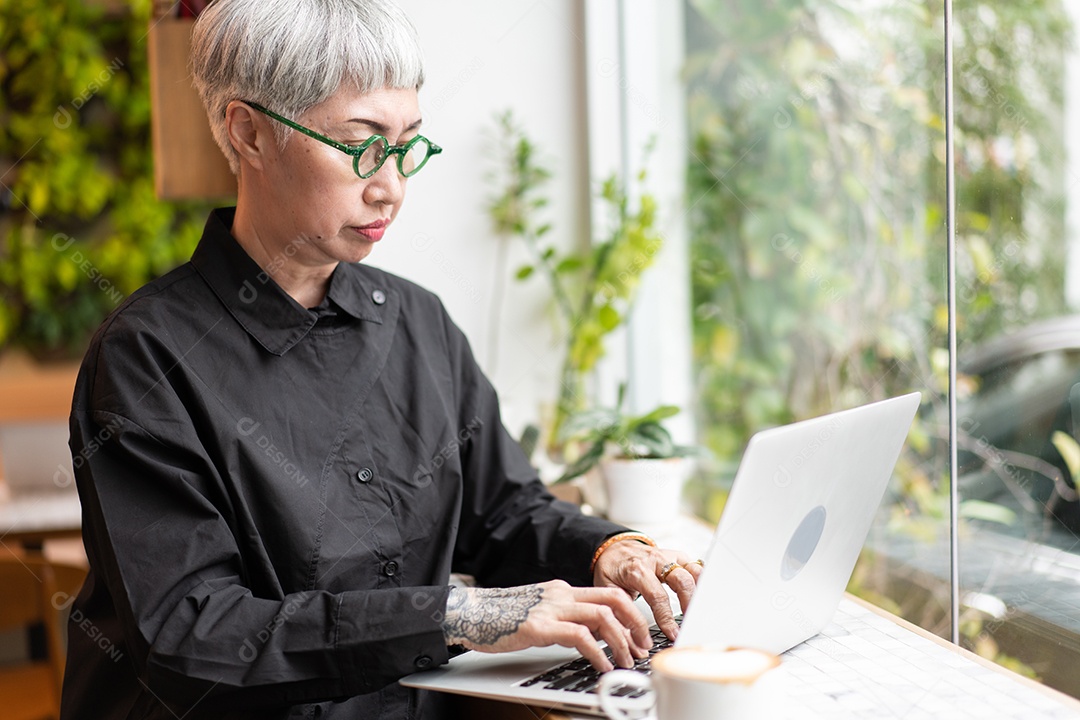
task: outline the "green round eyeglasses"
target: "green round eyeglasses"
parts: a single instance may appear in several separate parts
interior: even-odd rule
[[[352,157],[354,170],[358,177],[366,180],[376,174],[390,156],[396,156],[396,162],[399,172],[406,178],[413,176],[422,168],[431,157],[442,152],[442,148],[421,135],[417,135],[402,145],[390,145],[388,139],[381,135],[373,135],[359,145],[347,145],[331,139],[271,111],[255,102],[243,101],[251,107],[281,123]]]

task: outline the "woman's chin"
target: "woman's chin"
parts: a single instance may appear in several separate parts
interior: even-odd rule
[[[338,241],[333,249],[332,256],[340,262],[355,263],[363,261],[371,252],[374,248],[375,242],[357,238],[354,236],[348,239],[343,238]]]
[[[365,260],[374,248],[374,244],[369,244],[368,246],[360,248],[351,249],[348,258],[345,262],[358,263]]]

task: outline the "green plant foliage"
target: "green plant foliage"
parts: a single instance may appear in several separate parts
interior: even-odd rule
[[[926,272],[926,248],[944,240],[943,229],[934,225],[937,199],[927,192],[926,167],[931,145],[941,140],[941,122],[925,89],[909,83],[899,60],[886,69],[867,65],[859,51],[844,56],[834,45],[835,37],[855,37],[885,55],[901,46],[883,30],[902,22],[930,34],[930,19],[914,5],[883,9],[870,24],[837,4],[789,0],[768,11],[734,1],[692,3],[691,48],[703,48],[690,59],[690,108],[693,139],[689,168],[695,344],[707,445],[722,458],[737,457],[753,431],[926,384],[934,373],[925,360],[944,334],[932,322],[942,301],[943,280]]]
[[[924,390],[924,410],[912,434],[927,440],[920,445],[929,501],[943,492],[947,468],[939,443],[944,431],[947,371],[945,282],[943,61],[940,3],[906,0],[877,7],[871,16],[840,0],[785,0],[765,6],[739,0],[692,0],[688,13],[688,68],[692,147],[688,161],[692,232],[692,288],[701,421],[706,443],[720,458],[735,459],[755,430],[914,389]],[[1059,127],[1062,58],[1069,32],[1058,0],[1001,6],[960,0],[955,3],[958,188],[958,288],[961,348],[1010,327],[1063,311],[1063,264],[1048,261],[1064,253]]]
[[[943,3],[912,0],[870,4],[838,0],[689,0],[687,30],[691,146],[688,159],[694,335],[700,421],[705,444],[730,467],[755,430],[916,389],[923,391],[923,406],[895,472],[886,530],[934,541],[948,526],[947,352]],[[954,45],[958,334],[961,351],[996,334],[1064,311],[1064,190],[1070,183],[1062,170],[1062,74],[1071,32],[1060,0],[1002,3],[954,0]],[[911,612],[883,595],[882,566],[875,562],[858,566],[850,588],[903,615]],[[969,497],[959,508],[962,522],[1012,526],[1017,514],[1002,506]],[[711,517],[727,485],[707,482],[690,489]],[[988,645],[978,652],[1024,669]],[[972,389],[973,380],[961,378],[961,389]]]
[[[594,408],[581,411],[570,416],[560,430],[563,443],[574,443],[583,447],[577,459],[570,463],[555,483],[565,482],[586,473],[602,458],[609,447],[616,447],[616,456],[631,459],[661,459],[691,456],[699,453],[696,447],[676,445],[668,431],[662,426],[662,421],[679,413],[679,408],[671,405],[660,406],[649,412],[638,415],[627,415],[622,410],[626,387],[624,383],[620,388],[616,408]]]
[[[516,270],[515,278],[522,282],[540,274],[548,281],[559,318],[559,330],[566,346],[561,373],[560,393],[549,438],[557,444],[564,419],[585,407],[584,377],[604,355],[604,340],[627,318],[642,274],[653,262],[663,243],[655,227],[656,201],[649,193],[641,193],[633,204],[619,181],[612,176],[603,182],[598,194],[611,214],[610,232],[596,241],[561,251],[549,234],[553,227],[538,217],[548,203],[542,192],[552,173],[539,161],[537,148],[518,125],[509,111],[496,118],[497,146],[502,149],[493,183],[498,190],[487,208],[499,236],[519,238],[527,247],[534,261]],[[643,185],[646,175],[641,172],[636,180]]]
[[[195,203],[167,203],[156,200],[153,188],[147,43],[151,1],[130,2],[122,15],[108,15],[97,5],[80,0],[59,0],[45,4],[0,0],[0,151],[0,347],[24,347],[40,358],[71,358],[80,356],[92,331],[129,293],[191,256],[209,207]]]

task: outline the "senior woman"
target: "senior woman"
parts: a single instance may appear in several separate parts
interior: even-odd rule
[[[213,212],[191,261],[135,293],[102,324],[84,361],[74,399],[70,426],[91,576],[73,605],[62,715],[65,720],[139,718],[433,718],[446,716],[438,696],[399,687],[397,678],[447,662],[451,645],[491,652],[554,644],[576,647],[600,669],[611,668],[596,639],[613,646],[615,663],[626,666],[645,654],[652,641],[630,598],[643,593],[669,636],[677,632],[660,576],[688,603],[701,565],[550,497],[501,423],[496,394],[475,363],[466,341],[433,294],[362,262],[387,233],[402,204],[407,181],[441,150],[422,135],[417,92],[424,78],[415,32],[398,8],[376,0],[218,0],[201,15],[194,32],[192,70],[216,139],[238,177],[238,205]],[[472,574],[484,588],[450,587],[452,571]]]

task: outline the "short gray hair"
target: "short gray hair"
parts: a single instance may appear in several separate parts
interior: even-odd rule
[[[233,100],[253,101],[292,119],[334,95],[345,83],[352,83],[362,94],[379,89],[419,89],[423,83],[423,59],[415,29],[403,12],[389,0],[217,0],[201,13],[193,31],[191,57],[192,80],[206,109],[213,136],[226,157],[234,174],[239,173],[239,160],[228,139],[224,115],[228,103]],[[274,122],[278,143],[283,147],[292,130]]]

